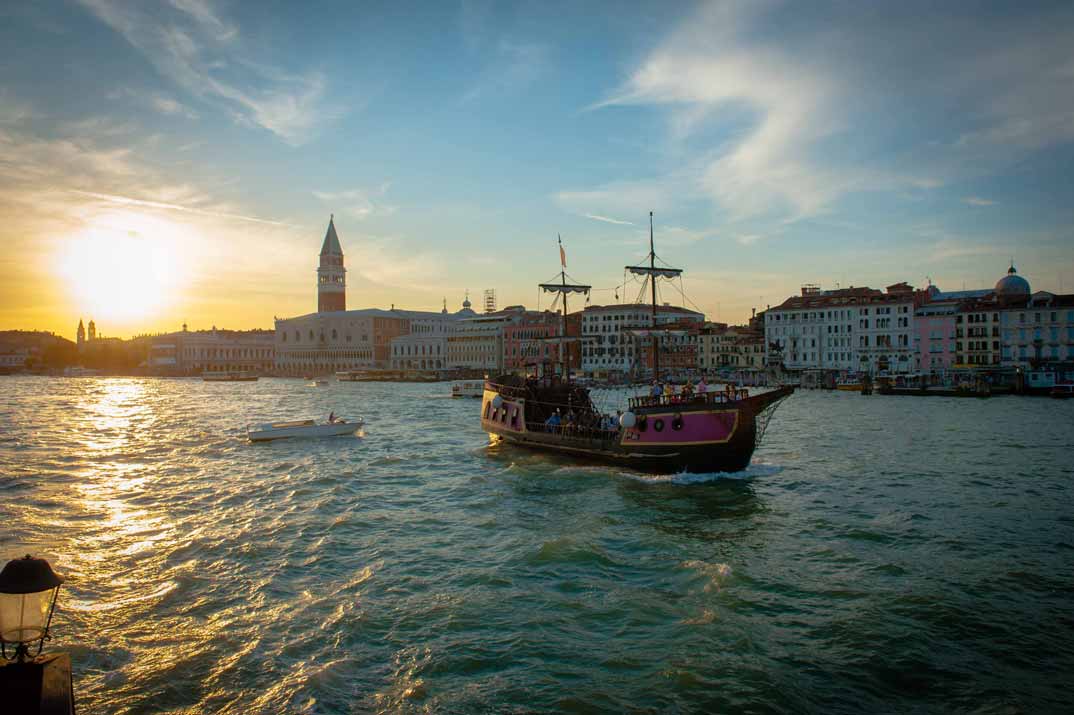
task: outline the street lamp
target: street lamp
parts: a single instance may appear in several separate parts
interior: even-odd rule
[[[5,659],[23,662],[27,660],[32,645],[36,642],[38,656],[47,637],[59,587],[65,579],[53,571],[47,560],[26,555],[25,557],[9,561],[0,572],[0,653]],[[9,644],[14,646],[14,653],[9,656],[6,650]]]

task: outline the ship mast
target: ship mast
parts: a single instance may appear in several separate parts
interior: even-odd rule
[[[538,286],[546,292],[559,293],[563,299],[559,345],[560,357],[562,361],[562,371],[564,379],[569,383],[569,356],[566,351],[567,315],[568,294],[573,293],[581,293],[587,295],[592,287],[588,285],[567,283],[566,266],[566,260],[561,238],[558,236],[561,264],[560,283],[543,283]]]
[[[659,337],[656,330],[657,322],[657,297],[656,282],[658,277],[673,278],[677,277],[682,273],[681,269],[666,267],[656,267],[655,262],[657,257],[655,253],[653,229],[653,212],[650,210],[650,251],[648,256],[649,266],[626,266],[625,269],[636,275],[645,275],[651,282],[651,321],[650,332],[653,354],[653,380],[659,380]]]

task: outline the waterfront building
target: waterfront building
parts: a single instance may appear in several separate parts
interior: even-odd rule
[[[440,313],[410,311],[409,332],[392,338],[390,342],[391,368],[399,370],[442,370],[448,368],[447,342],[458,320],[476,315],[466,298],[461,310],[454,313],[448,313],[446,303]]]
[[[215,327],[206,331],[188,331],[185,324],[181,331],[154,336],[150,339],[148,361],[148,367],[153,373],[174,374],[199,374],[206,371],[250,372],[265,374],[272,371],[275,363],[274,334],[272,330],[219,330]]]
[[[724,339],[729,327],[726,323],[712,322],[705,322],[699,330],[697,340],[697,368],[703,371],[720,368],[719,357],[721,344]]]
[[[706,323],[697,336],[697,368],[704,371],[726,368],[763,368],[765,359],[765,342],[763,333],[748,326],[728,326],[722,323]]]
[[[0,350],[0,374],[5,374],[26,368],[32,354],[26,349],[19,350],[10,352]]]
[[[493,374],[502,372],[504,368],[504,332],[507,327],[520,322],[527,311],[521,306],[515,306],[493,313],[465,317],[456,322],[447,340],[447,364],[450,369],[477,371]],[[468,299],[463,306],[469,307]]]
[[[526,311],[516,323],[505,325],[503,337],[503,363],[505,371],[514,372],[524,372],[538,364],[560,365],[562,361],[560,355],[560,343],[557,339],[563,331],[563,320],[560,312],[546,311]],[[578,337],[582,313],[578,311],[567,316],[566,337]],[[581,366],[580,351],[576,348],[572,350],[569,342],[564,342],[570,363],[570,367],[576,369]]]
[[[434,370],[449,368],[447,338],[454,333],[453,324],[477,315],[471,308],[469,300],[464,301],[462,310],[450,315],[445,308],[439,312],[373,308],[346,310],[344,254],[332,217],[321,246],[317,275],[318,312],[290,318],[275,318],[274,346],[275,368],[280,374],[297,375],[363,369],[411,369]]]
[[[988,289],[951,292],[941,292],[938,287],[930,285],[927,291],[927,301],[915,309],[914,320],[915,370],[932,373],[942,373],[958,364],[956,333],[956,317],[962,304],[968,301],[979,301],[989,296],[993,292]]]
[[[857,287],[824,291],[812,284],[803,286],[800,294],[765,312],[765,339],[780,355],[783,367],[794,370],[823,369],[881,374],[910,372],[915,368],[915,359],[912,322],[915,308],[927,300],[926,291],[916,291],[906,283],[898,283],[887,287],[884,293],[877,289]]]
[[[1030,296],[1008,301],[1000,311],[1002,342],[1000,363],[1005,366],[1027,368],[1049,362],[1074,361],[1074,294],[1059,295],[1044,291],[1040,291]]]
[[[651,306],[632,303],[603,306],[587,306],[582,313],[580,329],[582,338],[581,369],[585,375],[599,377],[622,376],[646,367],[651,370],[651,347],[649,357],[642,356],[639,350],[641,340],[646,347],[651,344],[646,337],[640,337],[632,331],[650,328],[652,320]],[[704,323],[704,315],[698,312],[666,304],[657,308],[656,321],[658,326],[669,327],[681,323],[687,324],[688,336],[678,336],[681,340],[662,341],[661,365],[694,368],[697,358],[697,332]],[[688,359],[690,365],[678,365]],[[665,351],[670,362],[664,362]]]

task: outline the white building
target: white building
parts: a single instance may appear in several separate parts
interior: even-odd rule
[[[148,364],[151,371],[164,373],[191,374],[207,371],[244,371],[262,373],[272,372],[275,360],[273,332],[268,330],[235,331],[229,330],[188,331],[185,324],[182,331],[153,337],[150,342]]]
[[[904,282],[888,287],[886,292],[867,288],[854,288],[826,291],[811,285],[803,286],[802,295],[790,298],[765,313],[765,343],[778,345],[784,367],[791,370],[814,369],[867,372],[874,374],[911,372],[915,367],[913,331],[915,291]]]
[[[645,357],[638,355],[637,337],[630,330],[650,327],[652,323],[652,307],[644,304],[633,303],[602,306],[587,306],[582,313],[582,371],[586,376],[617,374],[625,374],[637,369],[644,369]],[[656,324],[661,325],[683,321],[696,322],[700,327],[704,322],[703,314],[683,308],[664,304],[656,309]]]
[[[504,371],[504,361],[503,348],[505,326],[520,322],[525,314],[525,309],[519,305],[506,310],[463,318],[455,323],[447,340],[447,366],[451,369],[482,371],[492,374]],[[464,309],[469,307],[468,299],[464,304]]]
[[[412,312],[408,334],[393,338],[391,342],[391,368],[399,370],[441,370],[450,368],[448,339],[453,335],[459,322],[477,315],[470,307],[470,302],[467,297],[461,310],[454,313],[448,313],[446,304],[440,313],[426,313]]]

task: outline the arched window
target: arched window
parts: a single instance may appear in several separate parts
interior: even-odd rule
[[[311,328],[311,330],[309,330],[309,339],[311,342],[314,341],[314,333]]]
[[[333,341],[334,340],[336,340],[338,336],[337,337],[337,332],[334,328],[331,333]]]

